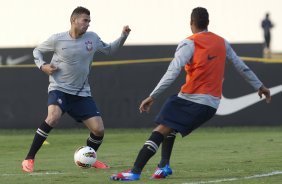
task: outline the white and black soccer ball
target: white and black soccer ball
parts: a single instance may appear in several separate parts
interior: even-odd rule
[[[94,149],[88,146],[82,146],[77,149],[74,154],[74,161],[77,166],[81,168],[91,168],[94,163],[95,163],[97,159],[97,155]]]

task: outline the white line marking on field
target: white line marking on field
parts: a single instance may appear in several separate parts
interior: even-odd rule
[[[191,182],[187,183],[181,183],[184,184],[202,184],[215,183],[219,183],[229,181],[231,181],[246,180],[250,179],[266,177],[277,175],[278,175],[282,174],[282,171],[274,171],[269,173],[263,174],[258,174],[250,176],[243,177],[239,178],[226,178],[214,180],[206,181]]]
[[[41,172],[43,173],[37,172],[39,173],[33,172],[35,173],[29,173],[15,174],[12,173],[8,174],[9,173],[5,174],[1,174],[1,176],[13,176],[28,175],[35,176],[50,175],[62,175],[67,173],[57,172]]]
[[[44,173],[31,173],[28,175],[61,175],[66,173],[56,172],[46,172]]]

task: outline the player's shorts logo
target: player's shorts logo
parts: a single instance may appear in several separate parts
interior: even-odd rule
[[[62,104],[62,99],[58,98],[57,101],[59,104]]]

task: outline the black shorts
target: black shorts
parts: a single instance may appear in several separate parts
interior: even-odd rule
[[[83,97],[75,95],[68,94],[57,90],[54,90],[49,92],[48,97],[48,106],[51,105],[58,105],[61,109],[63,113],[67,112],[70,116],[76,120],[76,121],[81,122],[95,116],[100,116],[100,113],[97,107],[95,101],[91,98],[93,97]]]
[[[179,132],[180,132],[183,137],[187,135],[207,121],[213,117],[216,112],[215,108],[209,106],[196,103],[180,98],[176,95],[174,95],[167,99],[167,100],[163,106],[162,107],[158,115],[156,116],[155,121],[158,124],[162,124],[175,130]]]

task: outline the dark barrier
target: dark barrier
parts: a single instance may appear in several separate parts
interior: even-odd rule
[[[149,127],[153,126],[153,118],[157,113],[164,101],[169,95],[177,93],[184,80],[184,73],[176,81],[155,103],[150,114],[139,114],[138,108],[140,101],[149,95],[166,70],[169,62],[159,62],[157,63],[98,66],[94,67],[89,80],[92,88],[93,95],[101,111],[106,127],[132,128]],[[33,64],[32,55],[32,48],[25,49],[0,49],[0,60],[4,67],[0,68],[0,82],[1,86],[0,99],[0,128],[35,128],[45,119],[47,112],[47,93],[48,77],[37,68],[26,64]],[[229,115],[217,116],[207,123],[207,126],[266,125],[277,125],[281,124],[282,120],[278,106],[282,100],[282,93],[277,93],[273,98],[272,104],[267,105],[263,102],[256,102],[252,105]],[[173,57],[176,45],[169,45],[167,46],[126,46],[118,54],[113,57],[105,57],[97,54],[96,60],[119,60]],[[236,73],[231,64],[227,64],[224,85],[224,97],[235,100],[238,98],[254,92],[252,88]],[[281,85],[281,74],[282,64],[269,64],[249,62],[247,63],[269,87]],[[237,44],[232,46],[240,56],[244,56],[261,57],[262,44]],[[64,115],[58,127],[67,128],[83,126],[71,119],[68,115]],[[45,60],[50,60],[50,54]]]

